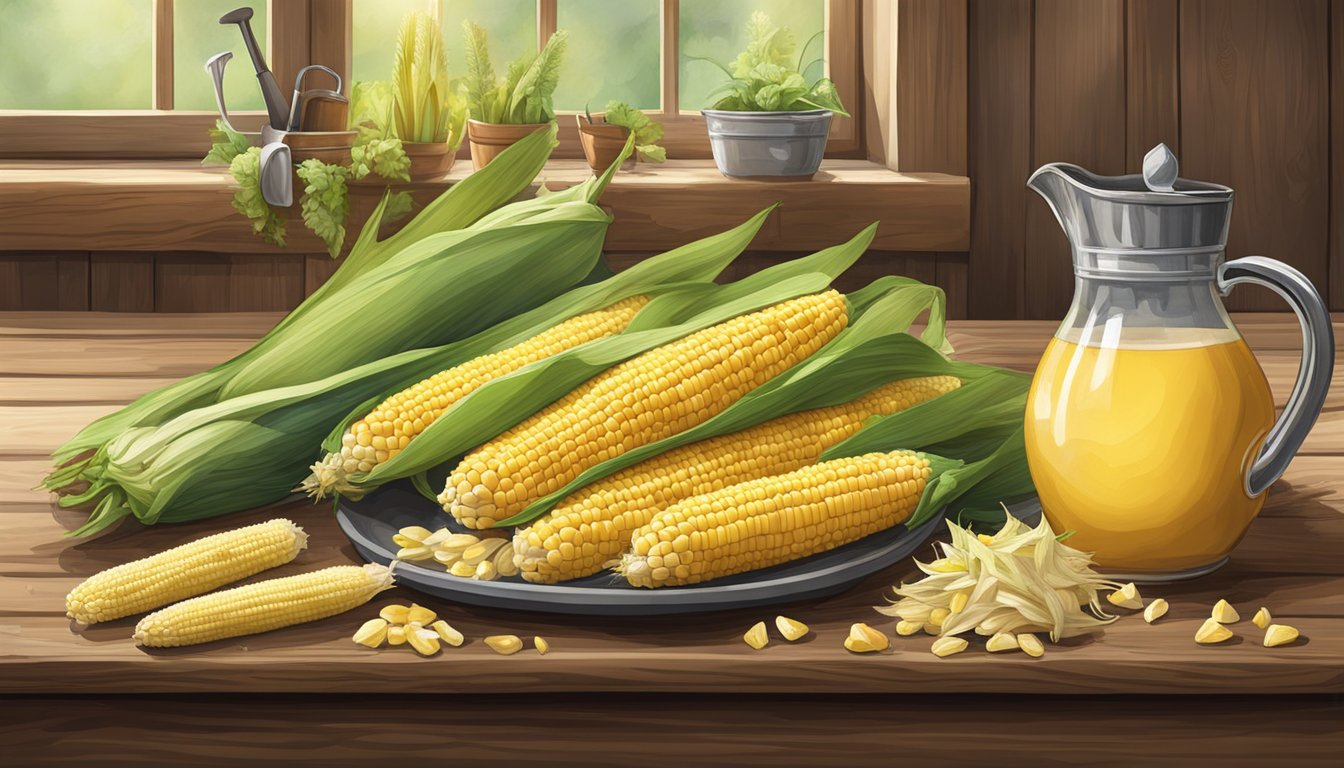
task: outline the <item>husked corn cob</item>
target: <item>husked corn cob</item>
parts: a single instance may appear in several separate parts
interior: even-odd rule
[[[350,475],[367,473],[397,454],[447,410],[486,383],[514,372],[530,364],[591,341],[621,332],[648,301],[647,296],[635,296],[598,311],[576,316],[510,348],[479,357],[431,376],[386,399],[362,419],[352,424],[342,437],[342,447],[313,465],[302,487],[310,495],[320,499],[330,492],[349,494],[360,491],[349,483]]]
[[[307,544],[307,534],[288,519],[277,519],[205,537],[146,558],[114,567],[91,576],[72,590],[66,598],[68,616],[81,624],[93,624],[155,609],[189,597],[203,594],[224,585],[292,561]]]
[[[598,573],[629,547],[631,533],[647,523],[659,512],[678,501],[749,480],[785,473],[815,463],[826,449],[856,433],[870,416],[891,414],[958,388],[961,382],[954,376],[935,376],[890,382],[849,403],[786,415],[736,433],[720,436],[677,448],[609,476],[568,497],[551,512],[516,532],[513,541],[514,561],[525,579],[534,583],[555,583]]]
[[[522,511],[530,503],[558,489],[595,464],[704,422],[749,392],[818,350],[843,329],[848,319],[845,298],[834,290],[799,298],[707,328],[609,369],[542,411],[468,455],[449,477],[439,499],[444,508],[468,528],[489,528],[502,519]]]
[[[137,624],[132,638],[140,645],[150,647],[177,647],[263,632],[333,616],[363,605],[378,593],[393,586],[392,569],[376,564],[361,566],[337,566],[294,576],[268,580],[186,600],[148,615]]]
[[[932,472],[929,460],[912,452],[902,451],[849,457],[816,464],[786,474],[757,479],[681,501],[654,516],[653,521],[633,533],[631,547],[618,569],[633,587],[655,587],[686,585],[788,562],[840,546],[903,522],[915,508]]]

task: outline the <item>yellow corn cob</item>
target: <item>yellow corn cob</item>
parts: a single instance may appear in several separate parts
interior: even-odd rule
[[[598,573],[629,547],[632,532],[649,522],[654,515],[677,501],[753,479],[781,474],[815,463],[826,449],[856,433],[870,416],[894,413],[958,388],[961,380],[949,375],[892,381],[849,403],[786,415],[745,430],[677,448],[609,476],[568,497],[551,512],[516,532],[513,540],[514,560],[526,580],[535,583],[555,583]]]
[[[155,609],[189,597],[203,594],[224,585],[292,561],[307,545],[307,534],[288,519],[275,519],[267,522],[208,536],[143,559],[117,566],[91,576],[72,590],[66,598],[67,616],[82,624],[93,624]]]
[[[350,495],[360,491],[348,482],[350,475],[366,473],[398,453],[448,409],[486,383],[514,372],[529,364],[591,341],[622,332],[648,300],[647,296],[635,296],[601,310],[574,317],[508,349],[479,357],[429,377],[386,399],[362,419],[352,424],[343,435],[341,451],[330,453],[311,467],[311,474],[302,484],[303,490],[320,500],[330,491]]]
[[[542,411],[465,457],[448,479],[438,501],[465,526],[490,529],[499,520],[522,511],[529,503],[560,488],[589,467],[632,449],[685,430],[721,412],[739,398],[813,353],[837,334],[847,322],[845,297],[833,290],[792,300],[707,328],[609,369]]]
[[[177,647],[263,632],[337,615],[364,604],[379,592],[394,586],[391,568],[376,564],[361,566],[337,566],[294,576],[268,580],[186,600],[146,616],[136,626],[133,637],[136,643],[148,647]]]
[[[840,546],[903,522],[915,508],[932,471],[928,460],[911,452],[901,451],[838,459],[809,466],[789,473],[750,481],[694,497],[670,506],[632,535],[632,552],[625,555],[618,569],[636,588],[685,585],[792,561]]]

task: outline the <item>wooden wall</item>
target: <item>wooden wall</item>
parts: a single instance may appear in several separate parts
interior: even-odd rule
[[[972,248],[969,259],[969,305],[972,318],[1059,318],[1066,309],[1073,289],[1066,241],[1043,201],[1023,186],[1030,171],[1047,162],[1067,160],[1104,174],[1139,172],[1145,151],[1164,141],[1178,154],[1183,176],[1225,183],[1237,190],[1227,256],[1262,254],[1294,264],[1326,294],[1333,309],[1344,310],[1344,0],[915,0],[916,4],[967,9],[968,165],[973,197]],[[1283,302],[1266,290],[1242,286],[1227,301],[1232,310],[1283,310]]]

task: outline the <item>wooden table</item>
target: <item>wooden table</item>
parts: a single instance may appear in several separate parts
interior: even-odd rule
[[[890,621],[870,611],[890,586],[915,573],[908,561],[832,599],[790,605],[785,612],[812,625],[813,637],[752,652],[739,638],[747,626],[774,613],[750,611],[666,619],[569,619],[456,606],[397,589],[364,610],[297,628],[195,648],[147,652],[129,642],[133,618],[77,631],[64,616],[63,595],[80,580],[101,569],[215,531],[285,514],[313,535],[308,551],[272,576],[358,560],[325,507],[298,502],[195,524],[144,529],[128,525],[89,542],[61,538],[80,516],[56,510],[45,495],[29,490],[47,467],[44,455],[83,424],[154,387],[240,352],[278,318],[274,315],[126,315],[24,313],[0,317],[0,636],[0,753],[19,764],[190,765],[257,760],[432,758],[513,765],[552,762],[588,765],[725,762],[740,765],[890,764],[902,759],[938,760],[937,765],[1044,762],[1129,765],[1141,756],[1183,766],[1223,757],[1232,764],[1336,761],[1344,745],[1344,388],[1337,384],[1319,424],[1226,569],[1191,584],[1147,589],[1172,604],[1170,616],[1153,626],[1129,615],[1096,636],[1049,647],[1045,657],[991,656],[978,649],[944,660],[929,654],[929,637],[896,638],[891,653],[856,657],[840,648],[850,622],[868,621],[890,631]],[[402,648],[373,651],[353,645],[348,636],[380,604],[414,599],[432,607],[471,638],[465,646],[425,660]],[[950,334],[961,358],[1031,369],[1054,325],[1041,322],[960,322]],[[1248,620],[1236,626],[1238,640],[1211,648],[1194,644],[1194,631],[1219,597],[1230,599],[1247,618],[1262,604],[1305,636],[1293,647],[1264,649]],[[1290,316],[1238,317],[1282,403],[1295,373],[1300,336]],[[497,657],[478,638],[499,632],[546,636],[553,651]]]

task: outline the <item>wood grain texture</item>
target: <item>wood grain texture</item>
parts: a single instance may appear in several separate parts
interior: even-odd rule
[[[309,31],[309,47],[311,63],[322,64],[335,70],[342,75],[344,92],[349,95],[350,84],[352,39],[350,0],[308,0],[310,12]]]
[[[836,232],[856,231],[876,219],[884,222],[873,246],[884,250],[964,251],[968,247],[970,214],[969,181],[962,175],[896,173],[874,163],[858,160],[826,160],[814,180],[784,183],[725,179],[709,161],[670,161],[660,166],[643,165],[617,175],[600,202],[616,216],[605,245],[614,250],[662,250],[726,229],[777,202],[784,204],[754,244],[766,250],[801,251],[833,246]],[[232,254],[281,253],[252,236],[249,223],[231,208],[232,182],[225,171],[192,163],[125,164],[120,163],[0,162],[0,230],[6,233],[5,248],[57,249],[74,243],[103,250],[164,251],[190,250]],[[540,175],[551,189],[566,188],[592,175],[584,161],[554,159]],[[355,232],[382,189],[353,184],[350,230]],[[318,253],[324,249],[296,218],[289,223],[289,253]],[[470,172],[470,163],[460,163],[442,180],[407,185],[414,192],[432,195]],[[165,206],[172,208],[175,227],[162,227]]]
[[[907,171],[933,171],[965,176],[967,167],[967,0],[896,0],[895,98],[897,146],[896,169]]]
[[[178,159],[196,162],[208,151],[210,144],[207,132],[219,118],[217,112],[107,111],[87,111],[33,112],[0,110],[0,135],[6,139],[0,149],[0,158],[105,159],[111,158],[160,159]],[[232,124],[243,130],[254,130],[267,119],[265,113],[257,111],[230,112]]]
[[[947,315],[949,319],[967,319],[969,311],[969,279],[968,254],[942,254],[937,259],[935,280],[937,285],[944,291],[947,299]]]
[[[1125,79],[1124,4],[1122,0],[1097,0],[1081,3],[1070,0],[1037,0],[1035,8],[1032,166],[1053,162],[1072,162],[1099,174],[1118,175],[1125,171]],[[1045,202],[1032,195],[1027,207],[1025,265],[1027,275],[1024,314],[1028,318],[1062,318],[1074,292],[1070,250],[1064,234]]]
[[[80,310],[89,308],[89,255],[83,252],[60,252],[56,253],[0,253],[0,310]]]
[[[984,698],[936,696],[912,700],[896,697],[745,696],[728,693],[711,697],[662,696],[652,709],[646,696],[549,696],[544,703],[546,716],[529,721],[526,738],[518,738],[518,701],[488,694],[473,696],[472,706],[452,709],[452,728],[444,728],[444,711],[414,701],[347,696],[253,696],[29,697],[0,700],[0,738],[25,765],[145,767],[239,765],[271,763],[378,764],[392,754],[411,761],[441,761],[448,755],[457,764],[628,766],[636,754],[644,765],[733,765],[747,767],[868,765],[876,755],[900,755],[904,764],[1001,765],[1019,755],[1030,755],[1033,766],[1088,765],[1101,767],[1281,764],[1290,754],[1293,766],[1335,765],[1344,740],[1338,725],[1344,704],[1325,696],[1272,699],[1273,718],[1264,716],[1265,698],[1205,696],[1153,701],[1114,696],[1089,698],[1026,696]],[[975,723],[975,738],[966,738],[967,722]]]
[[[972,186],[971,247],[968,268],[968,316],[972,318],[1021,318],[1026,314],[1026,219],[1029,193],[1024,184],[1032,169],[1031,123],[1032,79],[1032,0],[971,0],[969,59],[969,163]]]
[[[264,255],[177,253],[160,253],[155,256],[155,310],[165,312],[214,312],[287,310],[296,307],[304,296],[304,258],[299,255]]]
[[[1237,190],[1228,240],[1228,258],[1259,254],[1289,262],[1320,287],[1327,284],[1329,194],[1327,120],[1329,105],[1329,20],[1325,0],[1301,0],[1287,4],[1262,0],[1188,0],[1181,5],[1181,123],[1183,136],[1182,175],[1220,182]],[[1236,290],[1226,302],[1232,309],[1277,309],[1282,300],[1265,289]]]
[[[1126,113],[1126,173],[1141,173],[1144,154],[1159,143],[1166,143],[1177,156],[1181,156],[1179,56],[1179,5],[1177,0],[1128,0],[1126,7]]]
[[[154,308],[154,256],[148,253],[120,252],[90,253],[90,310],[98,312],[152,312]]]
[[[291,98],[292,85],[300,69],[311,63],[310,48],[309,0],[267,0],[268,24],[267,61],[287,101]],[[327,83],[321,87],[331,87]]]
[[[1331,58],[1330,93],[1330,187],[1330,246],[1328,300],[1332,310],[1344,309],[1344,0],[1332,0],[1330,7],[1330,54]]]
[[[151,43],[151,67],[153,74],[152,105],[155,110],[169,110],[173,109],[174,91],[174,57],[173,53],[174,5],[173,0],[153,0],[153,29]]]

